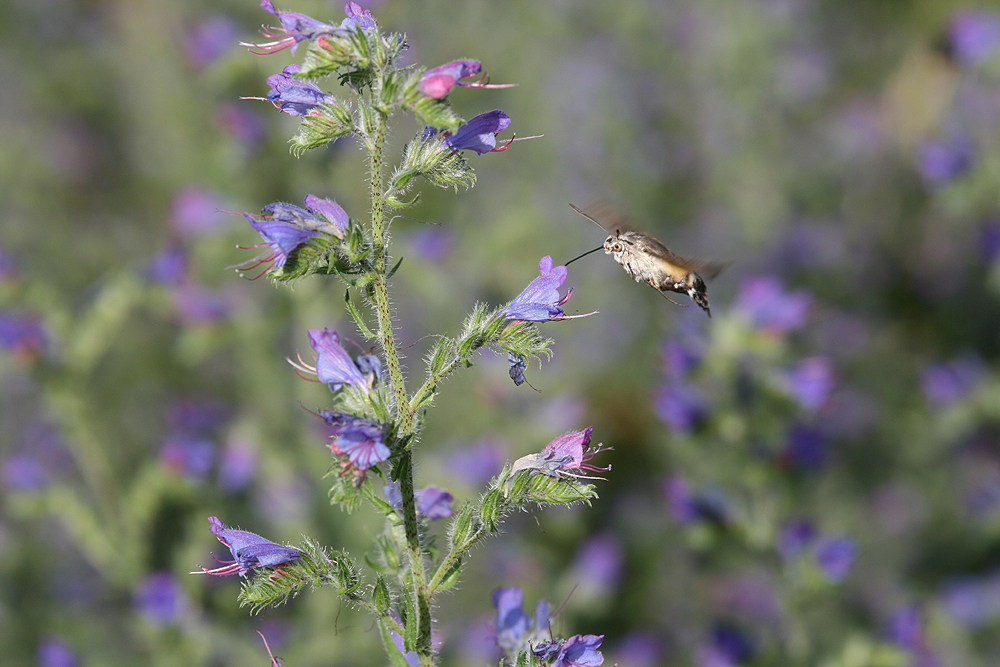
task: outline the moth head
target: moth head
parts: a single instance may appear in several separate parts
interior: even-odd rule
[[[608,236],[604,243],[603,247],[604,247],[606,254],[611,254],[618,255],[625,251],[625,242],[617,231],[614,235]]]

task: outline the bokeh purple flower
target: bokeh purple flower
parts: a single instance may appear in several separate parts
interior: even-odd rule
[[[207,477],[215,461],[216,452],[214,444],[206,438],[183,433],[175,433],[169,435],[165,440],[161,450],[160,458],[164,466],[173,473],[180,475],[193,482],[203,482]]]
[[[547,631],[551,606],[547,600],[542,599],[537,602],[534,619],[523,610],[524,597],[522,590],[516,586],[496,588],[492,596],[492,602],[497,611],[495,626],[497,644],[510,655],[529,649],[531,641],[535,639],[536,634]]]
[[[178,287],[188,280],[188,262],[187,251],[180,246],[170,245],[157,254],[146,268],[145,273],[146,278],[152,282],[168,287]]]
[[[80,664],[75,652],[66,641],[58,637],[52,636],[48,636],[38,645],[36,656],[36,663],[37,667],[76,667]]]
[[[964,357],[949,362],[935,363],[926,366],[921,377],[921,385],[924,395],[930,404],[941,407],[948,407],[962,400],[979,383],[985,372],[984,364],[976,357]]]
[[[625,554],[620,541],[614,533],[605,531],[592,536],[583,543],[575,559],[574,571],[578,579],[588,588],[594,588],[602,592],[607,593],[614,589],[621,577],[625,561]]]
[[[953,137],[947,140],[929,141],[919,147],[917,155],[917,167],[925,183],[931,186],[944,185],[954,180],[968,171],[972,165],[973,155],[973,149],[969,140],[964,137]]]
[[[227,225],[226,218],[221,211],[223,204],[221,197],[217,194],[196,186],[188,186],[178,191],[174,197],[171,208],[171,221],[173,226],[182,237],[190,239],[223,229]]]
[[[987,10],[963,10],[956,14],[949,27],[948,34],[951,51],[956,60],[965,65],[978,66],[993,56],[1000,48],[1000,14]]]
[[[240,28],[232,18],[219,14],[213,14],[203,18],[188,31],[184,44],[186,57],[190,63],[200,69],[210,65],[221,57],[236,44],[239,36]]]
[[[14,454],[3,460],[0,470],[0,478],[4,487],[9,490],[35,492],[43,490],[49,484],[49,473],[41,461],[33,455],[28,453]]]
[[[854,540],[845,536],[829,536],[818,539],[814,546],[814,553],[817,565],[828,580],[834,583],[839,583],[847,577],[857,557],[857,548]]]
[[[833,389],[835,382],[834,366],[827,357],[817,356],[804,359],[783,375],[782,382],[787,392],[807,411],[813,413],[818,412],[826,403]]]
[[[828,457],[828,444],[826,436],[817,428],[801,424],[795,424],[789,432],[786,446],[779,456],[779,463],[801,470],[818,470],[824,466]]]
[[[748,279],[743,282],[734,304],[734,309],[755,328],[776,336],[780,336],[800,328],[807,322],[812,306],[812,296],[805,290],[787,291],[776,276],[763,276]]]
[[[32,315],[22,315],[0,310],[0,349],[8,350],[18,356],[27,359],[32,359],[41,353],[47,345],[47,337],[45,329],[40,319]]]
[[[153,626],[164,627],[179,623],[186,611],[187,603],[182,587],[172,572],[157,572],[149,575],[139,582],[133,597],[133,605],[142,617]]]
[[[655,392],[653,399],[654,410],[661,421],[679,433],[688,434],[694,431],[707,417],[707,402],[702,393],[685,382],[676,381],[666,383]]]
[[[791,517],[783,526],[776,543],[776,549],[781,556],[787,560],[800,553],[810,545],[817,536],[817,532],[812,521],[804,517]]]
[[[699,667],[736,667],[750,658],[752,654],[752,645],[743,633],[730,625],[722,624],[716,624],[713,628],[709,642],[698,651],[697,660]]]

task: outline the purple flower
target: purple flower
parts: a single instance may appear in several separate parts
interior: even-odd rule
[[[220,105],[216,118],[216,122],[225,133],[234,139],[245,151],[250,151],[257,147],[266,137],[266,126],[259,114],[244,107],[233,103]]]
[[[264,99],[271,102],[276,108],[294,117],[309,115],[320,104],[334,104],[336,99],[325,93],[315,84],[309,81],[305,81],[292,76],[302,68],[297,64],[292,64],[285,67],[280,74],[275,74],[268,77],[266,81],[271,88]],[[260,99],[247,97],[242,99]]]
[[[796,366],[784,374],[783,381],[786,391],[806,410],[814,413],[824,406],[834,386],[835,377],[832,363],[826,357],[811,357],[803,360]]]
[[[654,395],[654,408],[658,417],[673,429],[681,433],[690,433],[703,422],[707,415],[707,407],[706,402],[701,392],[686,383],[677,381],[664,384]]]
[[[682,477],[675,475],[668,478],[664,483],[664,491],[672,518],[682,524],[687,524],[702,520],[723,524],[726,520],[726,501],[721,491],[717,489],[698,490],[696,493]]]
[[[940,407],[948,407],[962,400],[979,382],[984,372],[983,363],[975,357],[967,357],[948,362],[928,365],[923,371],[921,379],[922,390],[929,403]]]
[[[965,577],[951,581],[941,593],[942,605],[951,617],[959,624],[967,628],[977,628],[1000,616],[1000,576],[993,574],[982,578]]]
[[[206,396],[196,396],[175,401],[167,410],[166,419],[172,429],[185,433],[195,435],[205,435],[218,429],[229,417],[230,410],[221,402]]]
[[[308,331],[311,345],[316,352],[315,366],[308,365],[298,356],[298,363],[290,362],[297,370],[317,375],[320,382],[326,383],[332,392],[336,392],[346,383],[367,394],[371,384],[378,378],[381,367],[380,362],[376,364],[369,360],[357,362],[353,360],[339,342],[339,337],[335,331],[325,328],[323,330],[313,329]]]
[[[145,273],[146,278],[152,282],[169,287],[178,287],[186,281],[188,274],[187,252],[179,246],[168,246],[155,257],[147,267]]]
[[[231,300],[219,293],[190,284],[185,283],[176,290],[172,297],[172,304],[178,318],[183,324],[192,325],[213,325],[225,319],[229,312],[231,305]]]
[[[943,141],[932,141],[925,143],[919,148],[917,156],[917,167],[926,184],[933,186],[947,184],[968,171],[972,165],[973,149],[969,140],[963,137],[956,137]]]
[[[37,667],[77,667],[79,662],[72,648],[61,638],[50,636],[40,643],[37,650],[36,659],[36,663]]]
[[[587,472],[608,472],[611,466],[599,467],[588,463],[598,453],[605,450],[600,446],[592,450],[589,449],[593,427],[591,426],[583,431],[571,432],[557,437],[546,446],[540,454],[534,454],[523,457],[514,463],[512,472],[516,473],[521,469],[533,469],[544,474],[556,477],[564,475],[580,479],[602,479],[604,478],[583,474]]]
[[[230,493],[238,492],[245,488],[252,480],[256,473],[257,467],[257,452],[251,447],[234,441],[228,445],[223,452],[218,471],[218,483],[223,490]]]
[[[579,580],[590,584],[604,591],[609,591],[615,587],[620,578],[624,564],[624,553],[619,539],[612,532],[604,532],[593,536],[586,541],[581,548],[576,558],[575,571]]]
[[[538,264],[540,276],[532,281],[510,304],[503,312],[507,319],[512,320],[541,322],[584,317],[595,313],[570,316],[565,315],[561,306],[569,300],[572,294],[572,288],[564,296],[560,298],[559,289],[567,279],[568,271],[565,266],[555,266],[551,256],[544,256]]]
[[[183,591],[174,575],[169,572],[158,572],[147,576],[139,583],[133,598],[133,605],[142,616],[152,625],[159,627],[169,626],[178,623],[182,617],[186,603]]]
[[[446,518],[452,514],[451,502],[454,496],[442,488],[434,485],[415,491],[416,509],[417,515],[432,520]],[[383,494],[387,501],[395,508],[399,509],[402,505],[402,499],[398,482],[392,482],[383,487]]]
[[[167,436],[161,451],[161,460],[167,469],[176,474],[182,475],[195,483],[204,481],[210,471],[215,459],[215,445],[210,441],[200,437],[179,433]]]
[[[820,431],[815,428],[797,423],[789,432],[787,446],[779,457],[779,462],[789,466],[794,466],[801,470],[816,470],[822,467],[826,462],[828,451],[826,439]]]
[[[47,342],[45,332],[41,322],[34,316],[15,315],[7,312],[0,311],[0,349],[6,349],[23,358],[30,359],[38,355],[44,348]]]
[[[450,62],[435,68],[426,71],[421,77],[417,85],[418,89],[427,96],[437,99],[441,99],[447,96],[455,85],[470,85],[461,83],[460,79],[478,74],[482,70],[480,61],[472,60],[460,60]]]
[[[391,452],[384,442],[386,425],[339,411],[320,410],[317,414],[331,427],[331,448],[334,454],[347,456],[351,464],[357,469],[363,471],[387,459]]]
[[[741,632],[730,626],[718,623],[713,629],[710,643],[699,651],[698,662],[701,667],[734,667],[750,658],[752,652],[752,648],[749,642]]]
[[[5,460],[0,468],[0,478],[6,488],[14,490],[35,492],[43,490],[49,484],[49,474],[44,465],[36,458],[28,454],[15,454]]]
[[[349,1],[345,5],[345,13],[348,17],[341,22],[340,27],[343,30],[364,30],[377,28],[377,24],[373,16],[370,11],[363,9],[359,4]]]
[[[262,36],[276,41],[261,44],[247,43],[240,43],[244,46],[251,47],[251,52],[260,55],[272,54],[288,48],[294,53],[300,41],[310,40],[322,35],[336,33],[337,27],[323,23],[299,13],[277,11],[274,6],[272,0],[262,0],[260,5],[262,9],[276,16],[282,27],[264,27],[261,31]]]
[[[857,548],[853,540],[844,536],[832,536],[823,538],[817,541],[814,547],[814,554],[818,565],[829,581],[836,583],[841,582],[849,573],[857,556]]]
[[[171,219],[173,227],[184,237],[191,238],[220,229],[225,224],[225,217],[219,214],[222,204],[218,195],[194,186],[183,188],[174,196],[171,209]]]
[[[956,60],[963,64],[974,66],[981,64],[994,55],[1000,46],[1000,15],[994,12],[983,10],[966,10],[958,13],[953,19],[949,29],[949,38],[952,52]]]
[[[816,531],[812,522],[803,517],[793,517],[786,522],[777,540],[776,549],[783,558],[788,559],[799,553],[811,543],[816,536]]]
[[[510,126],[511,118],[500,109],[478,115],[462,126],[452,135],[446,136],[441,145],[455,151],[467,149],[482,154],[488,152],[501,152],[507,149],[513,139],[498,148],[496,144],[496,135]]]
[[[493,605],[497,610],[495,626],[497,644],[506,651],[511,654],[528,649],[535,632],[542,632],[547,630],[551,606],[546,599],[540,600],[537,604],[534,619],[523,611],[523,592],[518,586],[497,588],[493,593],[492,598]]]
[[[486,438],[468,447],[463,447],[449,453],[447,459],[447,467],[450,471],[459,476],[468,484],[476,486],[486,482],[500,471],[506,458],[504,442],[495,439]]]
[[[203,68],[208,66],[225,54],[239,38],[239,29],[237,25],[231,18],[221,15],[211,15],[202,20],[191,29],[185,42],[185,49],[188,60],[197,68]]]
[[[907,605],[900,608],[889,617],[885,633],[889,641],[911,651],[919,651],[925,648],[926,644],[924,634],[922,614],[919,608],[915,605]]]
[[[562,642],[556,655],[549,667],[596,667],[602,664],[604,659],[602,653],[598,650],[603,640],[604,635],[576,635]]]
[[[256,220],[246,212],[244,216],[261,236],[264,242],[246,249],[270,248],[270,252],[263,253],[252,259],[230,268],[237,268],[241,271],[248,271],[263,265],[265,269],[253,279],[258,278],[271,269],[281,269],[287,261],[290,254],[300,246],[316,236],[317,232],[306,230],[289,223],[263,219]]]
[[[260,567],[276,567],[301,557],[301,552],[297,549],[276,544],[250,532],[228,528],[215,516],[208,519],[211,526],[210,530],[218,538],[220,542],[229,548],[234,561],[219,561],[223,566],[212,570],[201,568],[202,572],[214,575],[226,575],[237,573],[243,577],[248,571]]]
[[[811,311],[812,298],[806,290],[799,290],[792,292],[786,291],[778,278],[771,276],[764,276],[745,280],[735,301],[735,309],[757,329],[779,336],[802,327],[806,322]]]
[[[661,348],[663,356],[666,374],[669,379],[676,381],[682,380],[701,362],[701,354],[688,345],[675,340],[667,340]]]

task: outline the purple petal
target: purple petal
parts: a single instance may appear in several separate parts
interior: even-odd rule
[[[308,330],[312,348],[317,352],[316,369],[319,380],[329,386],[332,392],[338,390],[342,384],[347,383],[356,387],[367,393],[368,389],[365,379],[349,355],[339,343],[339,338],[335,332],[326,328],[322,330]]]

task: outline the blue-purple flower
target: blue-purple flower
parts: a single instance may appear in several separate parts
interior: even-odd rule
[[[41,321],[33,316],[17,315],[7,312],[0,311],[0,349],[6,349],[21,357],[28,358],[34,358],[46,347],[47,337]]]
[[[444,137],[441,145],[455,151],[462,150],[472,150],[480,154],[488,152],[501,152],[507,149],[513,139],[507,141],[504,145],[497,147],[496,138],[499,133],[507,128],[511,122],[510,117],[501,110],[495,110],[478,115],[462,126],[453,134]]]
[[[435,486],[429,486],[422,489],[416,490],[414,494],[417,506],[416,511],[418,516],[431,520],[435,520],[451,516],[453,512],[451,505],[454,496],[443,488]],[[398,509],[402,506],[402,498],[398,482],[392,482],[383,487],[383,495],[392,506]]]
[[[172,245],[158,253],[146,268],[145,273],[146,278],[152,282],[169,287],[177,287],[184,283],[188,276],[188,266],[187,251],[180,246]]]
[[[172,433],[165,439],[160,455],[161,461],[166,468],[175,474],[181,475],[193,482],[201,482],[206,479],[215,460],[215,445],[205,437],[182,433]]]
[[[299,42],[314,39],[319,36],[336,33],[337,27],[321,22],[300,13],[279,11],[275,9],[272,0],[262,0],[260,5],[262,9],[276,16],[280,23],[280,27],[263,27],[260,34],[275,41],[260,44],[252,43],[241,43],[241,45],[249,47],[252,52],[258,55],[266,55],[275,53],[288,48],[294,53]]]
[[[189,61],[198,68],[204,68],[211,64],[226,53],[234,44],[237,40],[239,35],[239,27],[233,19],[223,15],[215,14],[207,17],[195,25],[188,34],[185,43],[185,52]]]
[[[785,389],[805,410],[815,413],[826,404],[835,383],[835,375],[832,363],[825,357],[818,356],[804,359],[793,368],[785,373],[782,378]]]
[[[788,559],[798,554],[810,544],[816,538],[816,530],[814,524],[809,520],[803,517],[792,517],[785,524],[780,533],[775,545],[778,552],[783,558]]]
[[[139,584],[133,596],[133,604],[136,609],[151,625],[162,627],[176,624],[181,618],[187,604],[184,592],[175,576],[169,572],[156,572],[145,577]]]
[[[311,345],[316,353],[315,366],[307,364],[299,355],[296,362],[289,361],[299,371],[316,375],[319,381],[327,384],[332,392],[337,392],[345,383],[366,394],[376,380],[381,377],[381,362],[375,357],[368,355],[361,355],[354,361],[339,342],[339,337],[335,331],[325,328],[323,330],[313,329],[308,331]]]
[[[311,114],[315,108],[321,104],[336,104],[335,98],[323,92],[315,83],[297,78],[293,75],[302,69],[299,64],[292,64],[285,67],[280,74],[271,75],[265,80],[271,88],[264,99],[271,102],[278,109],[294,117],[299,117]],[[263,99],[252,97],[245,97],[241,99]]]
[[[779,336],[802,327],[807,322],[812,304],[812,296],[806,290],[787,291],[778,278],[771,275],[749,279],[742,284],[734,306],[755,328]]]
[[[702,423],[707,415],[707,403],[702,393],[688,383],[681,381],[672,381],[665,384],[658,389],[653,398],[654,408],[661,421],[680,433],[691,433],[698,425]]]
[[[426,71],[421,77],[417,85],[418,89],[427,96],[437,99],[441,99],[447,96],[456,84],[466,86],[473,84],[460,83],[460,79],[478,74],[482,69],[480,61],[472,60],[456,60]]]
[[[971,143],[965,136],[956,136],[945,140],[925,142],[918,150],[916,160],[918,169],[925,183],[932,186],[947,184],[962,175],[971,168],[973,160],[973,148]]]
[[[735,667],[749,659],[752,653],[752,646],[742,632],[728,625],[719,623],[714,626],[710,642],[698,652],[698,663],[700,667]]]
[[[793,466],[801,470],[817,470],[825,464],[828,454],[828,446],[826,438],[817,428],[796,423],[789,431],[787,445],[778,458],[779,463],[789,466]]]
[[[351,467],[363,471],[387,459],[391,452],[384,442],[386,426],[377,422],[339,411],[320,410],[317,414],[331,427],[331,448],[334,454],[348,457]]]
[[[308,241],[316,236],[317,232],[301,228],[290,223],[267,219],[256,220],[247,212],[244,216],[263,239],[263,243],[244,249],[257,249],[266,247],[270,250],[247,261],[229,268],[236,268],[241,271],[248,271],[263,265],[263,270],[254,279],[259,278],[271,269],[280,269],[285,265],[291,253]]]
[[[517,586],[497,588],[493,593],[492,598],[493,605],[497,610],[495,625],[497,644],[511,655],[530,648],[530,642],[536,638],[536,634],[547,630],[551,606],[547,600],[538,600],[534,619],[523,610],[524,599],[522,590]]]
[[[76,654],[72,649],[69,644],[59,637],[49,636],[40,643],[37,650],[36,659],[36,663],[37,667],[76,667],[80,664]]]
[[[557,640],[544,642],[535,647],[532,652],[537,657],[548,662],[549,667],[597,667],[604,662],[603,654],[598,649],[603,641],[604,635],[577,635],[564,640]]]
[[[559,436],[548,444],[541,453],[527,455],[515,461],[512,467],[512,476],[523,470],[528,470],[554,477],[567,476],[579,479],[605,479],[601,477],[587,474],[593,472],[606,472],[611,469],[610,465],[606,467],[595,466],[589,462],[595,455],[606,449],[598,445],[595,449],[590,449],[593,426],[582,431],[572,432]]]
[[[544,256],[538,264],[540,276],[532,281],[510,304],[503,312],[507,319],[512,320],[541,322],[584,317],[595,313],[570,316],[565,315],[561,306],[569,300],[573,290],[569,290],[565,296],[560,297],[559,290],[567,278],[568,272],[566,266],[555,266],[551,256]]]
[[[339,27],[343,30],[365,30],[377,28],[377,24],[373,16],[370,11],[364,9],[358,4],[349,0],[345,5],[344,11],[347,16],[341,23]]]
[[[279,545],[247,531],[228,528],[215,516],[208,519],[211,526],[210,530],[218,538],[220,542],[229,548],[234,561],[218,561],[224,565],[214,569],[200,568],[203,573],[222,576],[237,573],[242,577],[250,570],[260,567],[276,567],[301,557],[301,552],[295,548]]]
[[[929,403],[942,407],[948,407],[960,401],[978,384],[984,373],[984,364],[977,357],[965,357],[948,362],[929,364],[924,370],[921,377],[921,386],[924,394]]]
[[[949,29],[949,41],[954,58],[962,64],[973,66],[981,64],[995,54],[1000,48],[1000,16],[995,12],[983,10],[966,10],[958,13],[953,19]]]
[[[849,573],[857,556],[857,548],[854,541],[850,538],[845,536],[830,536],[818,539],[814,547],[814,553],[817,565],[829,581],[836,583],[841,582]]]

